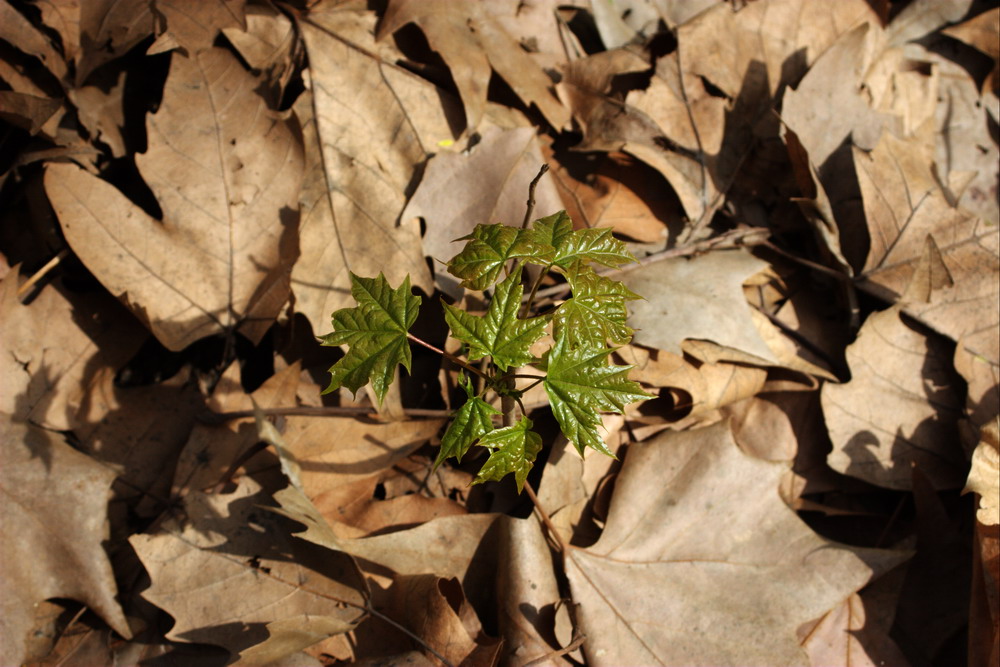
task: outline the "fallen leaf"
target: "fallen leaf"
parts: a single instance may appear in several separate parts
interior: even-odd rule
[[[565,562],[581,626],[588,639],[583,646],[589,664],[802,664],[806,659],[796,635],[798,626],[827,612],[871,579],[903,560],[898,552],[845,547],[816,536],[781,500],[776,487],[788,467],[747,457],[733,442],[726,422],[697,431],[665,434],[653,440],[631,445],[616,484],[605,532],[593,547],[567,551]]]
[[[80,0],[41,0],[35,3],[41,14],[42,22],[51,29],[57,32],[60,38],[63,55],[67,61],[76,61],[79,55],[80,47],[80,27],[81,13]]]
[[[193,55],[198,51],[211,48],[214,40],[221,29],[234,27],[246,30],[245,6],[246,0],[157,0],[155,5],[158,21],[166,25],[161,25],[162,32],[146,53],[150,55],[162,52],[178,47],[185,50],[188,55]]]
[[[980,496],[977,518],[980,523],[989,526],[1000,524],[1000,437],[997,420],[983,426],[980,443],[973,452],[971,466],[965,488],[963,492],[975,492]]]
[[[56,430],[70,430],[80,425],[76,412],[89,401],[88,392],[100,382],[98,376],[105,367],[121,367],[138,349],[144,335],[140,326],[113,300],[102,294],[73,294],[48,285],[29,305],[21,304],[17,296],[18,271],[11,271],[0,283],[0,372],[4,379],[4,389],[0,394],[0,412],[12,415],[14,419]]]
[[[360,573],[351,559],[316,550],[291,541],[279,517],[258,507],[268,499],[260,493],[259,485],[246,477],[232,494],[204,494],[195,490],[185,497],[185,520],[169,519],[155,534],[137,534],[129,540],[150,574],[152,585],[142,595],[174,617],[175,624],[167,636],[173,640],[217,644],[248,659],[252,656],[278,658],[311,645],[328,636],[349,631],[362,620],[368,592]],[[225,583],[227,604],[219,605],[219,583]]]
[[[950,345],[938,336],[904,320],[898,306],[868,316],[855,342],[846,350],[852,378],[847,384],[826,383],[822,390],[823,409],[833,446],[827,462],[833,469],[880,486],[909,490],[914,466],[930,479],[936,489],[960,487],[965,471],[965,458],[959,443],[956,423],[962,413],[960,381],[952,369]]]
[[[37,58],[57,79],[61,79],[67,74],[67,66],[65,60],[56,50],[51,42],[42,32],[35,28],[25,16],[19,12],[6,0],[0,0],[0,38],[21,51]]]
[[[767,265],[744,251],[731,252],[714,252],[695,258],[672,258],[656,262],[624,274],[621,279],[629,288],[644,299],[630,303],[629,325],[635,329],[634,342],[647,347],[660,349],[675,354],[681,354],[681,343],[688,339],[708,340],[755,356],[763,363],[775,363],[773,353],[760,336],[750,314],[750,308],[743,295],[742,283]]]
[[[491,67],[526,104],[535,104],[556,131],[569,126],[569,114],[552,92],[554,83],[492,16],[482,9],[479,3],[463,0],[458,10],[454,1],[447,2],[420,0],[391,0],[378,28],[377,38],[381,39],[411,22],[421,28],[432,48],[437,51],[448,65],[465,106],[467,131],[477,130],[484,113]]]
[[[81,52],[76,69],[76,85],[82,84],[96,68],[123,55],[141,41],[154,33],[155,14],[148,0],[88,0],[81,4],[79,24]]]
[[[56,433],[13,420],[9,414],[0,413],[0,446],[4,463],[0,475],[0,488],[6,507],[0,515],[0,534],[6,536],[2,543],[2,560],[6,565],[2,586],[0,622],[0,655],[12,664],[21,664],[32,623],[34,606],[47,598],[69,598],[82,602],[99,615],[119,634],[128,639],[131,635],[129,626],[116,598],[117,590],[110,562],[102,544],[108,537],[107,506],[116,472],[73,449]]]
[[[32,135],[36,134],[62,106],[62,102],[55,99],[9,91],[0,91],[0,117],[12,125],[25,130]]]
[[[90,134],[92,141],[99,140],[108,146],[113,157],[119,158],[127,154],[123,130],[125,125],[124,110],[124,102],[125,72],[120,72],[116,83],[107,90],[101,87],[91,85],[78,87],[68,91],[68,96],[76,108],[80,122]]]
[[[891,606],[874,607],[863,599],[861,595],[854,593],[824,616],[815,627],[811,628],[803,643],[803,647],[809,655],[810,664],[815,666],[839,664],[861,667],[876,667],[887,664],[904,666],[909,664],[901,650],[888,636],[895,609]]]
[[[454,140],[449,120],[453,102],[441,100],[447,95],[427,82],[379,57],[373,34],[376,15],[354,5],[322,3],[312,8],[301,29],[310,61],[311,100],[303,95],[296,107],[303,120],[307,154],[307,175],[303,190],[302,255],[292,273],[299,310],[307,315],[317,333],[326,330],[331,312],[349,304],[349,272],[369,278],[383,271],[390,282],[397,285],[409,274],[413,285],[431,294],[433,285],[421,248],[419,225],[401,214],[418,168],[441,142]]]
[[[221,31],[253,69],[263,71],[273,87],[272,105],[277,105],[293,73],[302,44],[297,40],[291,19],[271,5],[251,5],[245,8],[246,28],[232,27],[223,27]]]
[[[855,148],[854,158],[872,245],[863,272],[865,284],[879,295],[891,299],[904,298],[906,312],[955,340],[962,339],[965,346],[995,364],[1000,362],[1000,316],[995,305],[1000,291],[1000,229],[948,204],[933,175],[929,148],[915,139],[907,141],[886,134],[869,154]],[[947,275],[917,298],[904,296],[921,261],[928,252],[935,253],[935,267]]]
[[[46,173],[46,189],[70,245],[103,284],[134,310],[166,347],[176,351],[209,334],[238,330],[252,341],[258,341],[288,297],[288,274],[283,265],[296,255],[296,203],[302,166],[301,147],[295,139],[292,122],[274,119],[254,89],[258,83],[227,50],[212,48],[189,58],[174,56],[159,112],[148,118],[149,150],[135,161],[165,213],[162,223],[150,217],[111,185],[70,164],[49,164]]]
[[[519,228],[524,217],[529,184],[544,163],[533,128],[521,128],[505,130],[490,126],[482,129],[482,139],[468,154],[440,153],[429,160],[420,184],[401,215],[402,221],[421,217],[426,221],[427,231],[423,240],[424,252],[437,261],[445,262],[462,249],[452,242],[471,233],[478,224],[500,223]],[[561,201],[549,174],[539,181],[535,194],[535,218],[549,215],[561,209]],[[456,280],[442,271],[436,271],[437,287],[453,296],[458,296]]]

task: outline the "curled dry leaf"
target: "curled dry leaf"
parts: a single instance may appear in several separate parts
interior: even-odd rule
[[[150,574],[152,584],[143,596],[175,617],[175,625],[167,636],[173,640],[217,644],[249,660],[254,656],[280,657],[311,645],[331,635],[350,631],[364,616],[368,590],[354,561],[343,554],[336,555],[290,539],[281,518],[258,507],[268,499],[253,480],[244,477],[235,493],[211,495],[195,491],[185,497],[186,520],[170,519],[154,534],[132,535],[130,542]],[[225,585],[226,603],[220,605],[220,584]]]
[[[827,541],[812,532],[780,498],[777,487],[788,466],[761,461],[744,455],[732,440],[727,422],[694,431],[664,434],[652,440],[631,445],[615,487],[605,531],[593,547],[569,550],[564,559],[582,629],[587,636],[584,649],[589,665],[652,664],[803,664],[806,659],[795,633],[801,624],[823,615],[867,582],[904,559],[899,552],[852,548]]]
[[[28,424],[16,422],[7,414],[0,412],[0,492],[5,506],[0,515],[0,550],[4,571],[0,592],[0,657],[7,664],[21,664],[34,615],[33,606],[49,598],[69,598],[82,602],[102,617],[116,632],[127,638],[131,636],[129,626],[116,599],[117,591],[111,564],[101,543],[109,537],[107,506],[116,472],[68,446],[58,434]]]
[[[162,31],[155,42],[148,48],[147,54],[155,54],[179,47],[191,55],[198,51],[209,49],[221,29],[233,27],[246,30],[245,8],[246,0],[157,0],[155,5],[157,20],[166,25],[161,26]]]
[[[880,486],[897,489],[911,489],[912,468],[915,464],[937,489],[960,487],[965,471],[965,458],[958,440],[957,421],[962,413],[961,382],[951,365],[951,346],[939,336],[904,320],[898,306],[869,316],[846,355],[853,378],[846,384],[825,384],[822,390],[823,409],[833,446],[827,462],[836,470]]]
[[[226,49],[211,49],[188,58],[174,54],[160,109],[148,119],[149,150],[136,158],[138,167],[163,209],[164,221],[154,220],[110,184],[70,164],[50,164],[46,172],[46,189],[69,243],[81,260],[113,294],[126,303],[168,349],[178,350],[207,335],[238,330],[256,343],[287,299],[289,278],[286,266],[297,254],[297,200],[302,169],[301,145],[295,137],[294,122],[275,118],[255,90],[258,83]]]
[[[1000,524],[1000,432],[998,432],[998,420],[995,419],[982,427],[981,440],[973,453],[971,467],[965,487],[965,492],[972,491],[980,496],[977,517],[980,523],[989,526]]]

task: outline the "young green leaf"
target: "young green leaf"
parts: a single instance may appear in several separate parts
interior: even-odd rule
[[[532,226],[536,234],[535,240],[541,244],[551,245],[555,251],[551,261],[559,267],[568,268],[578,260],[589,260],[613,268],[636,260],[627,249],[624,243],[614,238],[610,228],[598,228],[579,230],[574,230],[572,221],[564,210],[536,221]]]
[[[528,349],[544,332],[546,321],[542,316],[520,320],[517,316],[524,290],[520,283],[521,268],[519,267],[496,286],[492,300],[485,315],[481,317],[472,315],[449,304],[444,304],[446,322],[451,329],[452,335],[470,346],[468,359],[472,361],[488,355],[499,369],[504,372],[511,366],[519,366],[531,362],[534,358]]]
[[[601,425],[600,411],[622,413],[626,404],[654,397],[642,390],[638,383],[628,380],[627,373],[633,367],[609,365],[606,358],[611,352],[610,348],[573,347],[564,328],[547,356],[547,375],[544,384],[554,414],[562,431],[582,455],[584,447],[589,447],[613,457],[596,428]]]
[[[554,337],[565,331],[570,347],[586,346],[597,348],[603,347],[609,340],[613,343],[623,345],[631,341],[633,330],[626,325],[627,316],[626,301],[641,298],[620,282],[599,275],[584,263],[578,261],[568,268],[566,275],[572,291],[572,298],[560,305],[553,315]]]
[[[343,385],[356,394],[359,389],[370,381],[380,403],[392,382],[397,364],[401,364],[410,371],[411,354],[407,340],[407,332],[416,320],[421,300],[419,296],[412,295],[408,276],[397,290],[390,287],[381,272],[377,278],[362,278],[351,273],[352,295],[359,306],[337,310],[333,315],[334,332],[321,337],[322,344],[327,346],[350,345],[348,353],[330,368],[331,383],[323,392],[328,393]]]
[[[536,457],[542,446],[541,436],[530,430],[534,423],[526,417],[522,417],[518,424],[491,431],[481,438],[478,444],[492,450],[489,458],[481,469],[474,482],[476,484],[488,481],[498,481],[513,471],[519,492],[523,489],[524,483]]]
[[[448,265],[449,272],[462,280],[462,285],[470,289],[485,290],[496,282],[506,262],[511,259],[520,259],[540,264],[547,264],[551,262],[552,248],[536,242],[533,230],[524,230],[499,224],[478,224],[471,235],[464,237],[468,242],[462,251],[453,258]]]
[[[473,393],[471,383],[467,382],[461,385],[466,391],[468,398],[455,415],[453,420],[442,438],[440,450],[434,464],[435,469],[447,458],[453,456],[460,462],[464,455],[475,441],[493,430],[491,416],[503,414]]]

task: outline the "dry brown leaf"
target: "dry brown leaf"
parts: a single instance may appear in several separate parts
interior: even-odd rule
[[[550,549],[542,532],[541,525],[534,515],[526,519],[505,517],[501,520],[498,553],[498,567],[496,587],[501,603],[498,622],[503,643],[499,664],[511,667],[519,666],[563,648],[555,644],[557,604],[560,598]],[[571,664],[561,656],[547,659],[544,664],[558,667]],[[566,613],[565,607],[559,607],[562,613]]]
[[[850,665],[854,667],[878,667],[882,665],[905,667],[909,664],[902,652],[889,636],[896,601],[876,607],[855,593],[825,615],[809,632],[802,644],[809,656],[810,664],[816,667],[827,665]]]
[[[801,624],[826,613],[868,581],[903,560],[898,552],[844,547],[816,536],[782,501],[776,489],[788,467],[747,457],[733,442],[726,423],[694,431],[665,434],[651,441],[631,445],[617,481],[605,531],[595,546],[566,553],[566,567],[579,613],[582,631],[589,637],[583,647],[590,665],[651,664],[801,664],[806,661],[795,632]]]
[[[92,142],[98,140],[109,146],[112,157],[121,158],[127,153],[123,133],[125,124],[123,100],[125,81],[125,72],[121,72],[116,83],[106,90],[98,86],[84,86],[68,90],[68,96],[77,110],[80,123],[87,129]]]
[[[961,485],[966,469],[965,457],[959,442],[957,423],[962,413],[961,382],[952,367],[950,345],[938,336],[904,320],[898,306],[869,316],[846,355],[853,376],[847,384],[825,384],[822,390],[823,409],[833,446],[828,462],[833,469],[880,486],[910,490],[914,465],[930,479],[935,488],[954,488]]]
[[[571,7],[585,7],[589,0],[532,0],[528,3],[521,0],[498,0],[493,2],[481,3],[482,7],[504,31],[517,41],[519,45],[544,72],[558,71],[560,66],[584,55],[585,51],[576,36],[567,24],[564,13]]]
[[[863,274],[867,285],[881,296],[904,299],[906,311],[953,340],[962,339],[965,347],[994,364],[1000,362],[1000,315],[997,307],[1000,279],[1000,229],[948,204],[934,177],[929,149],[915,138],[906,142],[885,133],[873,151],[866,153],[856,149],[854,158],[871,239],[871,247]],[[934,270],[938,278],[905,296],[923,260],[926,271]],[[935,277],[925,274],[925,281]]]
[[[0,91],[0,117],[12,125],[25,130],[32,135],[36,134],[62,106],[62,101],[51,98],[25,94],[11,91]]]
[[[132,535],[130,542],[150,574],[152,585],[142,595],[175,617],[175,624],[167,636],[172,640],[217,644],[242,657],[244,664],[265,664],[315,643],[331,635],[349,631],[363,618],[368,590],[353,560],[291,540],[282,519],[258,506],[269,501],[254,481],[244,477],[235,493],[210,495],[195,491],[185,497],[186,520],[170,519],[155,534]],[[220,595],[220,583],[225,585],[225,595]]]
[[[35,4],[41,14],[42,22],[49,28],[57,32],[60,38],[63,55],[67,61],[77,61],[80,49],[80,23],[81,13],[80,0],[38,0]]]
[[[21,304],[17,296],[18,280],[17,271],[12,271],[0,283],[0,372],[4,385],[0,395],[0,412],[54,430],[70,430],[80,425],[77,413],[88,401],[93,387],[100,384],[99,374],[107,367],[119,368],[137,351],[144,337],[144,331],[118,304],[103,294],[65,293],[49,285],[28,305]]]
[[[776,363],[773,353],[761,338],[753,321],[742,288],[743,282],[766,266],[764,262],[742,251],[724,252],[719,251],[692,258],[673,258],[653,263],[624,274],[623,282],[644,299],[630,303],[629,325],[636,329],[634,341],[644,346],[680,355],[682,341],[689,339],[707,340],[753,355],[762,363]]]
[[[247,0],[155,0],[156,15],[162,32],[146,52],[150,55],[163,52],[179,47],[186,51],[188,55],[210,48],[219,32],[225,28],[238,28],[246,31],[245,5]]]
[[[679,220],[680,216],[660,176],[654,171],[624,154],[612,153],[594,160],[590,154],[581,160],[574,159],[578,153],[562,157],[553,164],[555,158],[549,160],[553,176],[568,215],[581,227],[611,227],[618,234],[646,243],[665,242],[668,230],[665,222]]]
[[[165,214],[162,223],[150,217],[111,185],[70,164],[50,164],[46,172],[46,189],[69,243],[80,258],[112,293],[127,303],[166,347],[176,351],[207,335],[238,330],[254,342],[258,341],[288,297],[288,264],[296,255],[297,202],[303,157],[291,123],[273,117],[255,90],[259,82],[225,49],[211,49],[189,58],[174,56],[159,111],[148,118],[149,150],[135,161]]]
[[[0,38],[26,54],[36,57],[57,79],[61,79],[67,74],[67,66],[65,61],[47,37],[30,23],[26,17],[19,12],[6,0],[0,0]]]
[[[290,19],[271,5],[251,5],[246,8],[246,29],[231,27],[222,29],[223,33],[252,68],[264,72],[273,87],[272,103],[277,104],[294,71],[296,63],[295,56],[301,47],[296,37],[294,27]]]
[[[343,6],[328,2],[315,6],[301,26],[310,61],[311,98],[302,95],[296,107],[303,122],[308,164],[303,190],[302,255],[292,272],[298,308],[310,319],[317,334],[327,331],[332,312],[351,303],[349,272],[370,278],[383,271],[391,285],[397,285],[409,274],[412,285],[431,293],[434,286],[422,252],[419,225],[401,214],[418,167],[441,144],[455,139],[448,119],[456,103],[433,85],[392,64],[391,52],[380,53],[373,37],[375,14],[354,3]]]
[[[438,262],[446,262],[461,250],[461,244],[454,241],[472,232],[477,224],[501,223],[520,227],[524,214],[529,184],[544,163],[533,128],[522,128],[503,130],[490,125],[482,129],[482,140],[466,154],[440,153],[429,161],[421,182],[402,214],[403,221],[423,217],[428,227],[423,242],[424,252]],[[561,200],[550,175],[546,174],[539,182],[535,192],[534,218],[554,213],[562,208]],[[457,296],[457,280],[439,270],[436,277],[438,288]]]
[[[980,442],[973,453],[971,466],[963,493],[972,491],[980,495],[977,518],[980,523],[989,526],[1000,525],[1000,431],[1000,420],[995,419],[983,426]]]
[[[100,66],[124,54],[154,32],[155,15],[149,0],[88,0],[81,4],[79,24],[81,51],[76,70],[76,84],[79,85],[86,81],[91,72]]]
[[[954,0],[944,3],[934,0],[914,0],[905,7],[892,21],[887,29],[891,39],[891,43],[898,45],[908,41],[916,40],[950,23],[954,23],[967,14],[974,0]]]
[[[21,664],[32,625],[34,605],[48,598],[70,598],[81,602],[98,614],[121,636],[130,637],[129,625],[116,599],[117,592],[114,575],[102,542],[108,538],[107,503],[111,496],[111,485],[118,473],[68,446],[58,434],[24,423],[14,422],[9,414],[0,413],[0,491],[6,508],[0,513],[1,555],[4,571],[0,596],[0,657],[8,664]]]
[[[569,113],[558,101],[552,91],[555,83],[531,58],[518,43],[479,3],[468,0],[391,0],[378,28],[377,38],[381,39],[409,23],[416,23],[425,34],[430,45],[447,63],[465,106],[467,131],[476,130],[485,112],[490,69],[494,70],[526,104],[534,104],[557,131],[569,126]]]

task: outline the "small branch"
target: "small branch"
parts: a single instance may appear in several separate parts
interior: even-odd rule
[[[260,412],[265,415],[281,415],[327,417],[376,415],[377,411],[374,407],[308,406],[291,406],[287,407],[260,408]],[[211,424],[219,424],[238,419],[254,417],[254,410],[246,410],[217,413],[210,410],[198,415],[199,422]],[[403,413],[409,417],[434,418],[446,418],[452,416],[452,411],[432,409],[406,408]]]
[[[530,292],[526,301],[525,301],[520,314],[520,317],[524,318],[530,313],[533,307],[535,297],[541,283],[550,270],[551,266],[546,266],[539,274],[533,284]]]
[[[19,299],[24,297],[29,290],[49,273],[64,259],[69,255],[69,248],[64,248],[22,284],[17,291],[17,296]]]
[[[527,229],[535,204],[535,192],[537,185],[542,177],[547,172],[549,168],[547,164],[543,164],[534,179],[530,182],[529,187],[528,198],[526,203],[527,207],[521,227],[523,229]]]
[[[540,520],[550,534],[558,549],[561,553],[565,554],[569,546],[563,541],[562,537],[551,520],[547,513],[542,506],[530,484],[525,481],[524,489],[532,502]]]
[[[460,358],[434,346],[407,332],[407,338],[412,341],[417,343],[435,352],[459,366],[481,377],[486,380],[490,380],[490,376],[479,369],[471,365]]]

